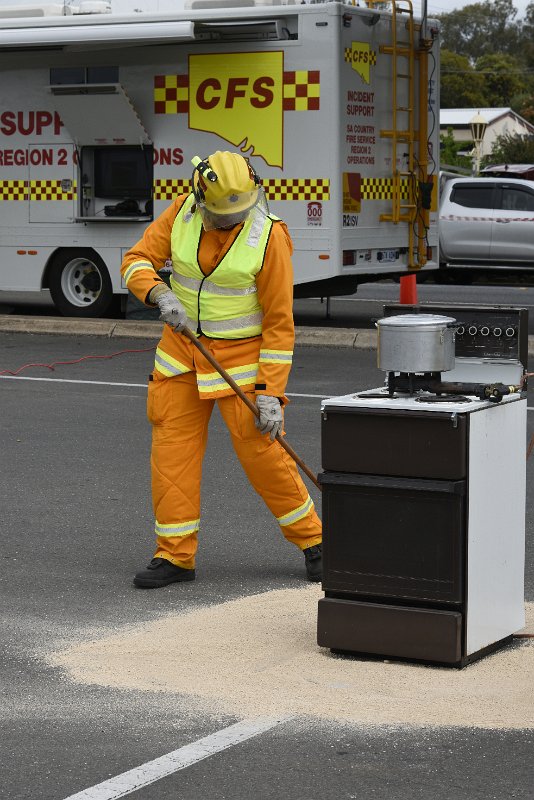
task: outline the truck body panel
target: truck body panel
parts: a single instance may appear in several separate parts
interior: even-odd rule
[[[324,4],[227,9],[153,16],[141,15],[144,26],[176,25],[176,41],[139,45],[131,34],[129,46],[104,41],[114,22],[133,30],[139,19],[107,15],[101,19],[11,20],[5,21],[8,39],[0,31],[0,65],[3,89],[0,116],[0,290],[38,289],[47,285],[47,268],[56,248],[91,248],[103,259],[115,293],[125,292],[118,271],[123,253],[141,237],[144,227],[180,193],[189,192],[193,155],[204,157],[216,150],[237,150],[246,155],[262,179],[271,211],[287,222],[295,247],[293,259],[296,291],[324,287],[324,295],[343,293],[343,279],[355,290],[357,282],[437,265],[436,177],[438,173],[438,33],[423,51],[414,43],[410,79],[403,78],[400,65],[410,60],[400,52],[407,25],[404,16],[332,2]],[[425,108],[424,128],[430,131],[410,168],[402,141],[392,148],[392,129],[404,130],[408,105]],[[389,220],[396,190],[402,204],[413,200],[412,222]],[[421,179],[433,187],[424,229],[417,220]],[[436,67],[420,86],[419,63],[430,55]],[[24,35],[37,38],[21,52],[12,42]],[[54,36],[59,49],[44,47],[45,35]],[[421,126],[415,109],[411,125],[415,138]],[[84,24],[89,37],[86,46],[78,40]],[[396,66],[388,46],[397,41]],[[81,302],[78,314],[91,313]],[[70,32],[76,26],[76,38],[69,44]],[[395,191],[393,172],[401,174]]]

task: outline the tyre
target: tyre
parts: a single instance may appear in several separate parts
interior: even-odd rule
[[[59,312],[64,316],[79,317],[103,317],[111,308],[114,300],[112,286],[108,271],[103,261],[92,249],[70,249],[59,251],[56,255],[50,267],[48,278],[49,287],[52,299]]]

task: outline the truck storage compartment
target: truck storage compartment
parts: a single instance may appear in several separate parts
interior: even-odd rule
[[[383,656],[391,656],[452,664],[460,663],[462,655],[462,615],[458,612],[416,608],[351,601],[326,597],[318,602],[318,617],[317,638],[319,646],[336,650]]]
[[[453,480],[465,479],[467,473],[467,415],[454,415],[450,413],[425,413],[417,414],[412,411],[395,411],[391,409],[357,408],[325,405],[322,417],[322,466],[325,471],[346,472],[407,477],[420,477]]]
[[[339,473],[320,473],[319,480],[323,489],[323,586],[325,590],[357,595],[402,598],[440,603],[461,603],[463,598],[465,551],[465,482],[380,477]]]

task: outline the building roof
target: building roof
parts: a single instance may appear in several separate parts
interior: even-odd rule
[[[505,116],[509,113],[518,116],[510,107],[505,107],[501,108],[472,108],[440,109],[440,125],[459,126],[467,126],[475,115],[480,114],[490,124],[503,116]]]
[[[534,134],[534,126],[529,122],[514,111],[510,107],[488,108],[477,108],[440,109],[440,127],[468,128],[472,118],[479,113],[486,120],[489,125],[504,117],[509,116],[513,118]]]

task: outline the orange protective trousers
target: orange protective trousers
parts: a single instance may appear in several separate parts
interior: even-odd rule
[[[303,549],[322,542],[322,527],[306,488],[291,458],[275,439],[272,443],[268,435],[262,435],[255,426],[255,417],[235,393],[216,399],[200,399],[194,372],[166,379],[155,371],[149,384],[147,411],[153,429],[151,463],[152,471],[152,492],[157,531],[200,519],[200,491],[202,464],[208,436],[208,425],[215,401],[230,433],[236,454],[252,485],[276,518],[299,516],[298,509],[306,509],[305,515],[289,524],[279,523],[285,539]],[[197,529],[184,535],[157,535],[157,546],[154,557],[164,558],[183,568],[194,569],[197,546]],[[252,392],[248,394],[253,402],[256,395]]]

